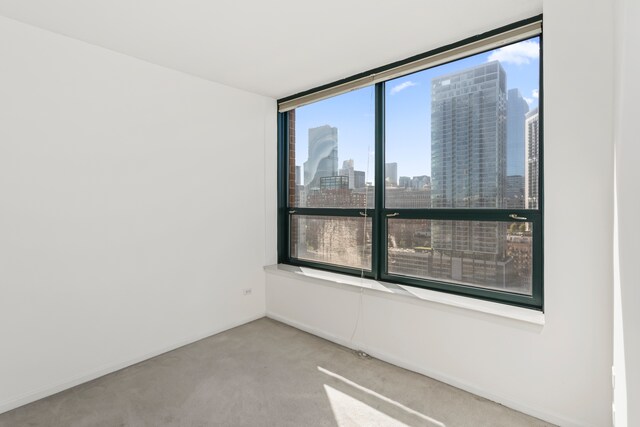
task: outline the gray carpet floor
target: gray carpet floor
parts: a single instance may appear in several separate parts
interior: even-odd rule
[[[468,426],[483,427],[550,426],[544,422],[429,378],[372,358],[362,357],[348,349],[270,319],[264,318],[194,343],[6,413],[0,415],[0,427],[37,426],[57,427],[86,426],[183,426],[187,427],[208,426]]]

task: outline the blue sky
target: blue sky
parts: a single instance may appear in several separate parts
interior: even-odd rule
[[[507,89],[518,88],[531,109],[538,106],[539,72],[539,37],[531,39],[409,75],[386,82],[386,162],[398,162],[398,176],[430,175],[430,128],[431,102],[430,83],[432,78],[452,72],[456,72],[491,60],[499,60],[507,75]],[[373,181],[374,119],[374,88],[371,86],[298,108],[296,112],[296,165],[302,166],[308,155],[308,129],[327,124],[338,128],[338,146],[339,168],[344,160],[354,159],[355,169],[367,172],[367,181]]]

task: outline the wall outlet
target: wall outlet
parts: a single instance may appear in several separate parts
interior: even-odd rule
[[[243,295],[246,296],[251,295],[252,293],[252,289],[250,288],[245,288],[247,289],[243,289]]]

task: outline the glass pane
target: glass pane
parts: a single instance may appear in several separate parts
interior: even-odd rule
[[[306,260],[367,270],[371,271],[371,218],[362,218],[319,216],[308,216],[292,215],[290,235],[291,249],[291,257]]]
[[[491,208],[495,209],[538,208],[538,160],[539,134],[538,130],[539,56],[539,37],[530,39],[446,64],[386,82],[385,160],[385,206],[392,208]]]
[[[453,221],[417,219],[388,219],[388,272],[392,274],[457,283],[476,287],[502,290],[515,293],[532,295],[532,222]]]
[[[374,207],[374,159],[375,137],[374,116],[375,98],[374,87],[370,86],[298,108],[289,112],[289,158],[291,166],[289,173],[289,206],[302,207],[350,208]]]

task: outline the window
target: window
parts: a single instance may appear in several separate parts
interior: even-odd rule
[[[357,275],[537,309],[543,309],[542,289],[542,168],[541,17],[537,17],[313,91],[279,101],[279,261]]]

